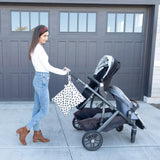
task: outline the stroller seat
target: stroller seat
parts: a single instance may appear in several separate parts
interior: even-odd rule
[[[135,104],[136,101],[132,99],[129,99],[124,93],[121,89],[115,86],[111,86],[108,88],[108,92],[112,95],[116,102],[116,105],[117,109],[127,117],[130,116],[130,119],[135,120],[136,120],[136,124],[139,128],[143,129],[145,128],[142,121],[141,120],[138,116],[135,111],[136,111],[137,107],[138,109],[139,107],[138,103]]]

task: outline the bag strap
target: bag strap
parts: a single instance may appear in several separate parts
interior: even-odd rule
[[[71,75],[68,74],[68,83],[69,83],[73,82],[71,80]]]

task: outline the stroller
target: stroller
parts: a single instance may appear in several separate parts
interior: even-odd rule
[[[83,82],[83,81],[71,74],[72,77],[78,82],[85,86],[84,91],[83,89],[82,95],[87,99],[77,106],[78,111],[74,112],[74,117],[72,123],[74,128],[78,130],[83,130],[87,131],[83,136],[82,143],[85,148],[90,151],[94,151],[98,149],[102,146],[103,140],[102,136],[99,132],[106,132],[110,130],[115,129],[120,133],[123,129],[124,124],[128,124],[132,127],[131,132],[131,142],[134,144],[137,130],[137,126],[138,127],[143,130],[145,127],[142,121],[136,112],[136,109],[139,108],[139,104],[134,100],[129,98],[124,94],[122,90],[115,86],[111,86],[109,85],[111,81],[113,75],[117,72],[120,67],[120,63],[116,59],[108,55],[104,55],[98,64],[95,70],[93,77],[88,77],[91,83],[87,84]],[[116,106],[112,105],[107,99],[107,94],[111,95],[116,102]],[[100,103],[95,107],[93,107],[94,100],[100,99]],[[90,108],[85,107],[90,101]]]

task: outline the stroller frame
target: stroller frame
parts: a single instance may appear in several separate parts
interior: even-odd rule
[[[102,96],[106,95],[106,94],[104,90],[104,83],[102,82],[98,82],[95,78],[91,77],[88,77],[88,79],[94,81],[98,85],[95,89],[95,90],[93,89],[87,84],[80,79],[71,74],[71,75],[77,82],[82,84],[84,87],[85,88],[89,89],[92,93],[90,96],[83,105],[85,105],[90,101],[91,101],[90,106],[92,108],[94,97],[97,96],[102,102],[101,101],[102,111],[102,115],[100,121],[100,127],[95,130],[91,130],[85,133],[82,139],[82,143],[85,148],[90,151],[94,151],[100,148],[103,142],[103,139],[100,133],[101,132],[105,129],[105,127],[111,123],[114,118],[118,115],[120,115],[126,122],[127,123],[132,126],[131,133],[131,142],[134,143],[135,141],[135,140],[137,129],[136,121],[131,119],[131,114],[134,112],[135,115],[140,119],[138,115],[135,111],[139,106],[140,105],[136,104],[138,106],[132,105],[135,107],[128,111],[128,113],[127,117],[121,112],[113,105],[107,100]],[[110,110],[114,111],[114,113],[103,123],[104,116],[106,107],[105,105],[107,105]],[[76,129],[81,130],[80,126],[74,117],[72,124],[73,122],[73,125]],[[120,132],[121,131],[123,130],[123,125],[117,127],[116,130]],[[134,101],[132,102],[136,103],[136,101]],[[99,90],[99,93],[96,92]],[[89,145],[88,147],[88,143],[90,143]],[[79,126],[76,126],[77,125]]]

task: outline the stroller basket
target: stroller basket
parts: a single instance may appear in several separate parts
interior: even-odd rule
[[[102,109],[98,108],[85,108],[82,110],[80,110],[74,113],[74,116],[80,126],[80,129],[87,131],[92,130],[96,130],[101,126],[102,114]],[[106,132],[115,128],[117,128],[123,125],[126,121],[122,116],[118,115],[102,130]],[[106,107],[105,112],[102,124],[103,123],[114,113],[114,111]]]

